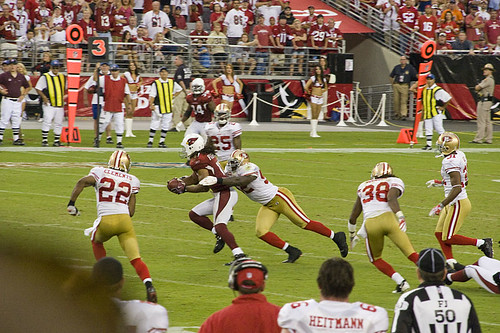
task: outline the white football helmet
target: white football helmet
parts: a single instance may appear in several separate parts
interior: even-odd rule
[[[224,103],[218,104],[214,111],[215,117],[215,121],[216,121],[221,125],[225,125],[229,120],[231,116],[231,111],[228,106]]]
[[[445,156],[446,156],[454,152],[459,149],[460,145],[460,141],[458,136],[454,133],[450,132],[443,132],[438,138],[436,143],[440,152]]]
[[[110,158],[108,163],[108,167],[112,169],[119,170],[126,172],[128,172],[130,168],[131,163],[130,156],[125,151],[121,150],[116,150],[118,151],[113,152]]]
[[[378,162],[372,170],[371,174],[371,178],[374,179],[384,177],[393,176],[393,170],[389,163],[385,162]]]
[[[205,90],[205,87],[204,80],[200,78],[196,78],[192,81],[191,85],[191,89],[194,94],[198,95],[202,94]]]
[[[198,134],[194,133],[185,136],[181,144],[182,146],[181,156],[184,157],[188,157],[197,152],[201,151],[205,146],[205,141],[203,137]]]
[[[240,166],[245,164],[249,162],[249,156],[245,151],[240,149],[235,149],[232,153],[228,161],[228,165],[234,173]]]

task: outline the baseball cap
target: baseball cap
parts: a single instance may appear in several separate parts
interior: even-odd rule
[[[419,254],[419,259],[417,265],[419,269],[425,272],[431,273],[435,273],[443,271],[445,267],[446,261],[441,251],[437,249],[433,248],[429,248],[422,250]]]
[[[167,71],[168,73],[168,69],[165,67],[161,67],[159,71],[159,72],[163,71]]]
[[[426,77],[426,79],[430,79],[435,80],[435,78],[434,74],[428,74]]]
[[[2,64],[3,65],[7,65],[11,62],[7,59],[3,61]]]
[[[121,281],[123,277],[123,270],[122,266],[120,262],[114,258],[110,257],[104,257],[99,260],[94,264],[91,277],[92,281],[98,284],[103,285],[113,285]]]
[[[256,268],[245,268],[238,272],[237,279],[237,283],[240,288],[249,290],[261,288],[263,285],[265,280],[265,276],[264,272],[260,269]]]
[[[110,71],[119,71],[120,69],[118,65],[116,64],[112,64],[110,67]]]
[[[109,63],[105,62],[103,62],[99,65],[102,66],[104,65],[109,66]]]
[[[443,36],[446,37],[446,33],[439,33],[439,37]]]
[[[435,4],[430,7],[433,9],[439,9],[439,6],[436,4]]]
[[[50,62],[50,66],[55,67],[59,67],[61,65],[59,60],[53,60]]]
[[[452,3],[456,3],[456,0],[451,0],[448,2]]]
[[[9,62],[9,64],[17,64],[18,63],[16,59],[10,59]]]
[[[470,7],[471,11],[472,9],[477,10],[478,8],[478,6],[476,5],[471,5]]]

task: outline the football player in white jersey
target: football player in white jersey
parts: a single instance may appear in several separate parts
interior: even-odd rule
[[[100,259],[94,264],[91,277],[92,282],[98,287],[109,295],[108,296],[114,299],[118,306],[122,315],[123,322],[128,332],[141,333],[160,333],[167,332],[169,322],[167,310],[159,304],[137,300],[121,300],[121,291],[124,285],[123,268],[120,262],[114,258],[110,257],[105,257]]]
[[[94,255],[97,261],[107,255],[103,243],[116,235],[120,244],[138,275],[146,286],[147,300],[151,302],[157,302],[157,295],[147,265],[142,261],[135,232],[131,217],[135,214],[136,196],[140,189],[140,182],[137,177],[128,173],[131,165],[130,157],[124,150],[116,150],[110,157],[107,168],[103,167],[94,167],[87,176],[81,178],[76,184],[72,192],[67,208],[68,214],[76,216],[81,214],[74,204],[83,189],[91,186],[95,188],[97,203],[97,211],[98,217],[91,228],[85,229],[85,235],[90,236]]]
[[[382,333],[388,331],[389,323],[387,311],[381,307],[359,302],[349,303],[349,296],[355,284],[353,269],[350,263],[343,259],[336,257],[327,260],[321,265],[317,279],[318,286],[320,290],[321,298],[319,302],[313,299],[285,304],[279,312],[278,324],[282,329],[282,333],[310,333],[331,332],[354,333]]]
[[[238,149],[233,152],[225,168],[226,178],[207,177],[200,182],[201,185],[209,186],[217,183],[231,186],[235,186],[244,193],[252,200],[262,205],[258,213],[256,220],[256,234],[258,238],[273,246],[283,250],[288,253],[288,259],[284,260],[283,263],[294,263],[301,255],[303,251],[290,245],[270,230],[281,214],[285,215],[294,224],[304,229],[309,230],[330,238],[336,243],[343,258],[348,255],[348,248],[345,233],[333,231],[320,222],[309,219],[303,210],[297,203],[291,191],[283,187],[278,187],[274,185],[264,177],[259,167],[255,164],[250,162],[248,154],[244,151]]]
[[[473,278],[478,284],[489,292],[495,294],[500,294],[500,261],[495,259],[484,256],[474,263],[465,267],[464,269],[453,273],[447,273],[445,281],[446,284],[452,284],[452,282],[465,282]]]
[[[217,151],[217,158],[222,167],[224,168],[232,152],[236,149],[241,149],[242,145],[241,139],[242,129],[240,124],[234,122],[230,122],[231,111],[226,104],[222,103],[215,108],[215,121],[205,125],[205,133],[206,137],[211,139]]]
[[[435,235],[447,260],[448,267],[459,271],[465,267],[455,260],[452,251],[452,245],[472,245],[477,247],[488,257],[493,258],[492,238],[478,239],[472,238],[460,235],[458,233],[465,219],[471,211],[471,204],[467,195],[466,188],[468,181],[467,159],[464,153],[459,150],[460,144],[459,136],[451,132],[444,132],[438,137],[437,144],[441,156],[443,156],[441,171],[442,180],[430,180],[426,183],[428,187],[439,186],[444,186],[445,198],[429,212],[429,216],[439,215],[438,221],[435,231]]]
[[[389,237],[393,243],[397,246],[409,260],[416,264],[418,260],[418,256],[406,233],[407,228],[405,217],[400,209],[398,198],[402,196],[405,188],[402,180],[394,176],[392,167],[386,162],[380,162],[372,169],[371,179],[360,184],[357,190],[357,197],[348,222],[348,229],[350,233],[351,246],[355,245],[358,238],[356,234],[356,220],[363,211],[363,224],[357,234],[365,238],[366,249],[369,260],[376,268],[397,283],[394,293],[403,292],[411,287],[408,283],[389,263],[382,259],[382,255],[384,244],[384,236]]]

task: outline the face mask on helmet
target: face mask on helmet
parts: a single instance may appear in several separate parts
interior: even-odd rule
[[[238,149],[232,152],[229,161],[228,159],[228,164],[232,171],[235,172],[240,166],[245,164],[249,162],[249,157],[248,155],[245,151]]]
[[[108,167],[112,169],[119,170],[126,172],[128,172],[131,164],[130,157],[126,152],[122,150],[118,150],[118,151],[113,152],[110,158],[108,163]]]
[[[372,179],[380,178],[386,176],[391,176],[393,175],[393,171],[391,166],[386,162],[381,162],[376,164],[376,166],[372,169],[371,176]]]
[[[459,149],[460,143],[460,141],[457,135],[451,132],[445,132],[439,136],[437,141],[436,143],[441,154],[446,156],[454,152]]]
[[[229,109],[227,105],[223,103],[220,103],[216,108],[214,112],[215,114],[215,119],[220,125],[224,125],[229,121],[231,114]]]
[[[201,151],[205,146],[205,140],[199,135],[195,133],[188,135],[183,139],[183,140],[181,144],[182,146],[181,156],[182,158],[186,158],[197,152]]]
[[[194,79],[191,85],[192,90],[194,94],[200,95],[201,94],[205,91],[205,87],[203,79],[199,78],[195,78],[197,79]]]

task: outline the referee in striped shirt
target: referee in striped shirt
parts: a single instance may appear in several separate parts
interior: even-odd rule
[[[447,272],[445,268],[446,261],[441,251],[433,248],[421,250],[419,257],[417,275],[422,283],[418,288],[403,294],[399,299],[396,305],[392,328],[392,332],[403,333],[407,332],[424,333],[470,333],[481,332],[479,321],[471,300],[465,295],[446,286],[443,281]]]

